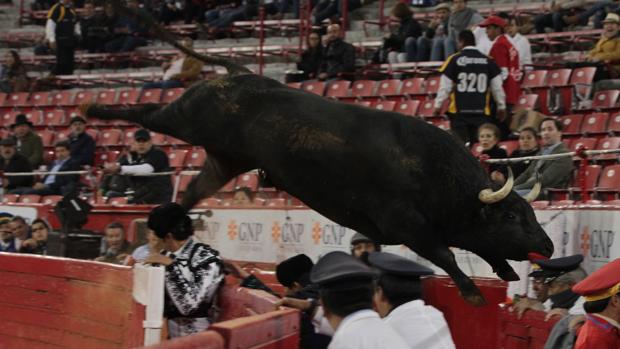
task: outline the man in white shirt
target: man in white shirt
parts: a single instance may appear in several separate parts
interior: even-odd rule
[[[515,17],[511,17],[507,19],[508,25],[506,28],[506,33],[509,40],[517,50],[519,54],[519,63],[522,72],[525,65],[532,65],[532,59],[531,46],[529,40],[524,36],[519,33],[519,26]]]
[[[335,332],[327,349],[404,349],[409,348],[402,338],[389,326],[382,321],[377,313],[372,310],[372,299],[374,290],[373,279],[377,274],[356,258],[341,251],[336,251],[327,254],[319,260],[312,270],[310,276],[311,282],[319,284],[320,296],[325,316]]]
[[[383,252],[374,252],[369,255],[368,260],[369,264],[381,272],[374,295],[374,302],[375,308],[386,324],[390,325],[407,343],[410,348],[441,349],[455,349],[448,325],[441,312],[432,306],[426,305],[422,299],[422,287],[420,277],[433,274],[433,270],[401,256]]]

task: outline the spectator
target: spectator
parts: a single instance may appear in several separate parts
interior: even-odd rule
[[[450,95],[451,99],[447,114],[451,122],[451,127],[455,134],[465,143],[472,142],[477,139],[477,131],[479,126],[484,123],[489,122],[491,114],[489,93],[490,91],[498,107],[497,115],[502,120],[505,116],[505,96],[501,84],[501,71],[494,61],[476,49],[474,34],[468,30],[459,33],[459,46],[460,52],[450,57],[439,70],[442,74],[439,89],[435,103],[435,115],[439,115],[445,101]]]
[[[235,189],[232,201],[232,205],[243,206],[249,206],[253,205],[253,194],[249,187],[237,187]]]
[[[315,79],[318,75],[322,60],[323,48],[320,35],[318,32],[312,31],[307,38],[307,48],[302,53],[300,61],[297,64],[297,72],[287,74],[287,82],[291,82],[302,81],[310,79]]]
[[[82,35],[81,40],[81,46],[90,53],[98,53],[103,52],[105,43],[110,34],[106,22],[106,16],[95,13],[95,3],[91,0],[87,0],[84,5],[84,9],[83,16],[80,20],[80,26]]]
[[[287,0],[264,0],[264,6],[266,15],[271,15],[271,18],[275,20],[279,20],[283,18],[284,14],[288,11],[289,1]]]
[[[578,330],[575,349],[603,349],[620,348],[620,259],[616,259],[602,267],[573,287],[573,292],[582,295],[586,301],[583,306],[587,314],[585,325]]]
[[[15,250],[20,251],[25,241],[31,238],[31,233],[30,228],[24,218],[20,216],[13,216],[9,224],[9,227],[12,232],[13,237],[15,242]]]
[[[130,52],[141,46],[145,46],[148,42],[142,36],[145,34],[146,30],[139,25],[135,20],[126,16],[116,16],[115,21],[112,25],[112,37],[105,45],[105,52],[113,53],[122,52]],[[142,12],[139,8],[139,4],[137,0],[127,0],[127,7],[137,12]]]
[[[557,0],[551,3],[551,11],[548,13],[542,14],[535,17],[534,22],[537,33],[545,33],[546,28],[552,28],[553,32],[562,32],[564,28],[568,25],[564,20],[564,16],[572,16],[582,12],[583,8],[586,4],[586,0]],[[587,26],[587,21],[583,24]]]
[[[482,148],[482,154],[486,155],[491,159],[503,159],[508,157],[508,156],[505,150],[499,147],[499,142],[500,132],[498,127],[490,123],[483,123],[478,129],[478,139],[479,143]],[[506,166],[501,164],[489,164],[488,171],[492,180],[500,183],[504,183],[508,175]]]
[[[17,51],[11,49],[5,56],[6,63],[1,66],[0,73],[0,91],[5,93],[20,92],[28,91],[29,81],[26,70]]]
[[[164,254],[154,253],[148,256],[144,263],[157,264],[165,266],[165,284],[164,317],[168,319],[168,330],[171,338],[188,335],[206,330],[210,324],[214,322],[213,300],[224,278],[222,262],[219,256],[219,252],[206,245],[199,242],[192,237],[194,232],[191,219],[185,214],[185,210],[179,205],[175,203],[169,203],[153,209],[149,215],[147,224],[163,242],[165,250]]]
[[[205,20],[208,27],[214,27],[217,23],[219,19],[224,17],[234,10],[238,8],[242,3],[238,0],[218,0],[214,8],[209,10],[205,14]]]
[[[599,40],[596,45],[588,54],[586,60],[599,65],[596,76],[594,80],[597,81],[609,78],[610,74],[605,70],[607,69],[606,64],[612,62],[615,73],[620,73],[620,64],[616,63],[620,60],[620,37],[619,33],[620,27],[620,16],[614,13],[609,13],[603,22],[603,31]]]
[[[512,152],[509,158],[527,157],[536,155],[539,151],[539,138],[535,129],[531,127],[525,127],[519,134],[519,147]],[[521,162],[515,163],[510,164],[512,170],[516,179],[526,170],[529,165],[531,161],[525,161]]]
[[[213,36],[217,36],[221,31],[229,27],[234,21],[249,20],[258,14],[258,0],[242,0],[240,4],[239,4],[230,8],[221,8],[220,10],[212,12],[210,11],[205,15],[208,22],[208,33]]]
[[[312,10],[312,21],[315,26],[321,26],[323,21],[335,17],[342,18],[342,2],[339,0],[319,0]],[[350,12],[355,10],[361,6],[361,0],[350,0],[348,3],[348,11]]]
[[[341,28],[339,24],[330,24],[328,27],[325,39],[326,45],[323,52],[323,58],[318,76],[319,80],[334,79],[339,77],[343,73],[353,73],[355,69],[355,48],[350,44],[345,42],[341,36]]]
[[[17,114],[15,123],[11,125],[11,129],[15,135],[17,148],[17,152],[27,158],[32,168],[35,169],[42,164],[43,156],[43,143],[41,137],[33,131],[33,125],[24,114]]]
[[[159,21],[165,25],[170,25],[174,21],[181,17],[183,14],[183,4],[181,1],[169,0],[164,0],[161,5],[159,17]]]
[[[376,252],[369,255],[368,260],[370,266],[376,268],[381,274],[377,282],[373,299],[374,307],[382,318],[384,322],[393,328],[407,343],[411,349],[417,348],[438,349],[455,349],[448,325],[442,313],[432,306],[426,305],[422,299],[422,286],[420,277],[434,274],[433,270],[403,257],[383,252]]]
[[[44,177],[43,182],[37,182],[30,188],[21,188],[13,190],[12,193],[19,194],[31,194],[44,196],[47,195],[65,195],[70,193],[78,188],[79,175],[58,175],[55,173],[81,170],[78,163],[70,157],[70,144],[66,141],[61,141],[56,144],[54,150],[56,159],[53,163],[50,170],[53,173]]]
[[[602,22],[606,15],[612,12],[616,13],[620,9],[620,5],[617,1],[607,0],[600,0],[589,6],[585,11],[570,15],[563,15],[562,20],[569,25],[588,25],[589,19],[590,17],[595,16],[593,23],[594,29],[600,29],[604,26]]]
[[[131,188],[131,183],[130,179],[126,176],[118,174],[107,174],[103,176],[102,181],[99,187],[99,194],[104,197],[110,198],[119,197],[126,197]]]
[[[176,88],[190,85],[194,82],[200,79],[200,75],[204,64],[203,62],[182,52],[180,52],[171,62],[167,62],[162,65],[164,72],[162,81],[146,83],[143,87],[145,89],[153,89],[157,88],[161,89]],[[193,41],[189,38],[184,38],[181,43],[184,46],[190,49],[193,49]]]
[[[168,156],[162,150],[153,146],[149,131],[144,129],[140,129],[134,133],[135,144],[133,146],[134,150],[127,155],[122,157],[118,163],[106,163],[104,171],[110,174],[132,175],[130,180],[133,191],[133,195],[129,198],[129,203],[136,204],[158,204],[170,202],[172,194],[172,187],[171,180],[169,175],[155,176],[141,176],[139,175],[170,171]]]
[[[565,188],[568,184],[570,180],[573,168],[572,160],[570,156],[560,158],[551,160],[534,160],[528,167],[514,182],[514,190],[521,195],[526,195],[534,186],[539,180],[543,190],[549,188]],[[564,144],[561,139],[562,135],[562,124],[559,120],[552,118],[545,118],[541,124],[540,132],[543,143],[543,147],[538,155],[560,154],[570,152]],[[545,193],[540,193],[543,198]]]
[[[422,33],[422,28],[418,22],[413,18],[413,12],[407,4],[398,1],[391,10],[391,14],[388,23],[389,32],[384,36],[383,45],[375,54],[373,58],[374,63],[400,63],[410,61],[415,61],[417,45],[416,46],[417,39]]]
[[[471,30],[471,29],[484,19],[475,9],[467,7],[467,0],[453,0],[453,10],[448,21],[448,32],[443,40],[434,40],[431,55],[431,61],[441,61],[448,58],[451,55],[457,51],[458,37],[460,32],[467,29]]]
[[[417,46],[416,50],[417,54],[416,61],[421,62],[431,60],[431,47],[443,45],[443,41],[447,35],[448,27],[448,23],[450,15],[450,5],[446,3],[441,3],[436,6],[434,13],[434,16],[429,23],[425,33],[417,39]]]
[[[328,348],[364,348],[371,349],[378,348],[403,349],[409,347],[400,336],[387,324],[380,320],[379,314],[372,310],[372,302],[374,290],[373,280],[376,276],[375,272],[359,260],[340,251],[329,253],[322,257],[312,269],[310,278],[312,282],[318,284],[321,301],[325,315],[335,332]]]
[[[531,65],[532,63],[531,45],[528,39],[524,36],[519,33],[519,24],[516,17],[508,17],[508,24],[506,28],[507,37],[511,43],[516,49],[518,51],[519,59],[520,70],[523,71],[526,65]]]
[[[362,258],[362,256],[373,252],[377,252],[381,251],[381,245],[375,242],[364,235],[360,233],[356,232],[352,237],[350,242],[351,250],[351,255],[357,258]]]
[[[115,264],[124,264],[126,260],[131,254],[131,248],[130,244],[126,239],[124,226],[118,222],[112,222],[107,225],[104,230],[104,237],[101,255],[94,260],[97,261]]]
[[[19,251],[20,253],[24,253],[44,255],[48,255],[47,248],[47,242],[49,233],[51,229],[48,223],[44,219],[37,218],[32,222],[31,227],[31,231],[32,237],[24,241]]]
[[[15,245],[15,240],[13,236],[12,230],[10,228],[11,215],[4,213],[0,214],[0,252],[17,252]]]
[[[89,166],[93,164],[96,145],[93,138],[85,132],[86,121],[83,117],[75,116],[70,121],[70,128],[71,132],[68,139],[71,151],[71,158],[80,166]]]
[[[208,9],[213,6],[213,2],[210,0],[185,0],[184,13],[184,24],[191,24],[195,18],[197,23],[203,23],[205,19],[205,14]]]
[[[60,0],[57,4],[52,7],[48,13],[45,33],[47,41],[52,49],[56,51],[56,64],[52,70],[52,75],[69,75],[73,74],[74,66],[74,55],[78,40],[81,35],[80,27],[76,13],[72,5],[72,0]]]
[[[162,240],[158,238],[152,230],[148,229],[146,236],[147,243],[136,248],[132,253],[126,264],[131,265],[135,263],[143,263],[149,255],[153,254],[158,253],[163,249],[163,245]]]
[[[0,172],[9,173],[32,172],[32,168],[27,158],[16,152],[15,141],[11,138],[5,138],[0,141]],[[33,184],[34,178],[31,176],[7,176],[2,178],[2,183],[3,189],[11,193],[13,190],[24,187],[29,187]]]

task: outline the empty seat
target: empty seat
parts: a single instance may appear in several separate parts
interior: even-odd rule
[[[547,82],[548,86],[553,87],[563,86],[568,84],[571,74],[571,69],[565,68],[560,68],[562,69],[557,69],[549,71],[548,78]]]
[[[534,110],[536,109],[538,100],[538,95],[534,94],[526,94],[519,97],[519,98],[516,105],[515,106],[515,110],[521,109]]]
[[[431,123],[437,127],[441,129],[446,131],[450,130],[450,121],[447,119],[440,119],[434,118]]]
[[[428,94],[437,94],[439,88],[441,76],[437,75],[425,79],[425,93]]]
[[[607,129],[608,131],[620,134],[620,113],[615,113],[610,116]]]
[[[41,137],[42,141],[44,147],[50,147],[54,145],[55,132],[51,130],[47,129],[42,130],[37,132],[40,137]]]
[[[607,137],[599,140],[596,149],[599,150],[603,150],[616,149],[620,148],[620,137]],[[608,154],[602,154],[595,157],[598,160],[609,160],[618,158],[618,153],[610,153]]]
[[[594,189],[599,192],[618,192],[620,189],[620,165],[612,165],[604,168],[598,182],[598,186]]]
[[[105,105],[111,105],[115,104],[116,96],[116,91],[114,90],[103,90],[105,91],[100,91],[97,96],[97,103]]]
[[[355,99],[354,104],[359,105],[370,108],[372,106],[372,102],[367,100],[356,100]]]
[[[533,70],[526,73],[521,83],[521,88],[528,89],[546,87],[547,82],[548,70]]]
[[[55,206],[57,203],[63,199],[63,196],[59,195],[49,195],[42,197],[40,201],[42,204],[47,205]]]
[[[41,196],[32,194],[27,194],[29,195],[21,195],[18,200],[19,203],[30,204],[36,204],[40,202],[41,198]]]
[[[426,100],[421,103],[421,104],[418,110],[418,116],[423,117],[433,117],[434,115],[434,100]]]
[[[113,197],[115,198],[110,198],[107,203],[113,206],[117,206],[124,205],[128,204],[128,198],[126,197]]]
[[[175,168],[182,168],[184,165],[185,159],[188,152],[187,150],[181,149],[175,149],[168,152],[168,156],[170,165],[170,167]]]
[[[43,118],[43,124],[47,126],[63,126],[66,124],[65,117],[65,111],[61,109],[56,109],[58,110],[49,110],[44,113]]]
[[[107,162],[115,162],[119,158],[120,152],[121,151],[113,150],[108,151],[104,150],[105,151],[96,151],[95,153],[94,166],[98,166],[102,165]]]
[[[28,101],[29,93],[27,92],[15,92],[17,93],[12,93],[8,94],[7,98],[4,104],[4,106],[9,107],[15,107],[26,106],[28,105]]]
[[[201,148],[195,148],[191,150],[186,159],[187,165],[193,168],[198,168],[203,166],[204,162],[206,159],[206,152]]]
[[[182,174],[177,177],[178,181],[178,185],[177,192],[180,193],[184,193],[187,189],[189,184],[192,180],[195,177],[191,175]]]
[[[349,87],[351,82],[347,80],[338,80],[332,81],[328,84],[325,94],[328,97],[335,97],[335,98],[348,96],[349,91]]]
[[[122,138],[122,131],[117,129],[104,129],[100,134],[99,141],[98,145],[103,146],[119,146],[123,144],[121,142]]]
[[[84,131],[95,141],[95,143],[98,141],[100,132],[96,129],[89,128]]]
[[[140,91],[135,89],[125,89],[127,90],[122,90],[119,94],[118,103],[122,105],[127,104],[136,104],[138,101],[139,96],[140,98]]]
[[[8,111],[2,115],[2,124],[8,126],[9,126],[14,123],[15,123],[16,116],[22,112],[18,111]]]
[[[287,86],[292,88],[297,89],[301,88],[302,83],[300,82],[291,82],[286,84]]]
[[[396,102],[392,101],[380,101],[376,103],[375,102],[374,108],[378,110],[389,111],[394,111],[395,106]]]
[[[569,135],[574,134],[579,134],[583,117],[581,114],[572,114],[570,115],[566,115],[559,118],[563,126],[563,131],[562,129],[563,134]]]
[[[147,90],[143,90],[138,101],[139,104],[155,103],[159,103],[161,99],[162,91],[161,89],[145,89]]]
[[[59,92],[53,92],[51,95],[50,99],[50,103],[51,105],[62,106],[72,105],[72,100],[73,94],[69,91],[61,91]]]
[[[418,77],[414,78],[404,79],[401,86],[400,94],[405,95],[409,95],[422,94],[424,91],[424,78]]]
[[[519,144],[517,140],[512,140],[508,141],[504,141],[499,143],[499,147],[505,150],[508,155],[512,154],[519,146]]]
[[[30,96],[30,105],[39,107],[41,106],[45,106],[50,105],[49,102],[49,92],[33,92]]]
[[[168,137],[164,134],[153,132],[151,132],[151,142],[155,145],[162,145],[167,144],[166,138]]]
[[[40,126],[43,125],[43,112],[40,110],[28,110],[30,111],[25,111],[23,112],[27,119],[36,126]]]
[[[591,150],[596,148],[597,140],[596,138],[578,138],[580,139],[576,139],[570,143],[570,147],[569,147],[571,151],[575,151],[581,147],[585,147],[590,150]]]
[[[302,86],[301,89],[307,92],[315,94],[322,96],[324,94],[325,88],[326,83],[322,81],[305,81]]]
[[[257,174],[252,172],[250,172],[241,175],[237,177],[237,180],[235,186],[237,188],[241,188],[245,187],[250,189],[252,191],[257,191],[258,189],[259,179]]]
[[[85,90],[76,93],[72,103],[75,105],[79,105],[85,103],[91,103],[95,101],[95,97],[93,91]]]
[[[373,96],[375,86],[376,82],[371,80],[359,80],[352,83],[351,89],[351,96],[366,97]]]
[[[597,110],[614,108],[618,100],[620,94],[620,90],[606,90],[602,91],[597,91],[593,97],[592,102],[591,109]]]
[[[379,82],[377,88],[376,95],[381,96],[396,95],[398,92],[401,85],[401,81],[397,79],[390,79],[388,80],[384,80]]]
[[[10,204],[11,203],[17,203],[19,199],[19,195],[15,194],[5,194],[2,199],[2,202]]]
[[[585,116],[581,128],[581,133],[588,134],[597,134],[606,133],[607,124],[609,117],[607,113],[594,113]]]
[[[400,102],[397,107],[395,107],[394,111],[410,116],[414,116],[417,115],[418,107],[419,109],[420,101],[418,100],[406,100]]]
[[[184,93],[185,89],[182,87],[178,88],[173,88],[167,89],[162,92],[161,103],[167,104],[172,102],[178,98]]]

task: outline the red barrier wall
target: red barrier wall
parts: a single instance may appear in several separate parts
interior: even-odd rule
[[[557,316],[552,318],[548,321],[545,321],[546,312],[537,311],[526,311],[521,319],[517,318],[516,313],[510,312],[506,306],[500,306],[498,314],[499,319],[497,345],[496,347],[500,349],[543,349],[549,334],[554,326],[562,317]]]
[[[144,307],[133,301],[132,293],[133,281],[131,268],[95,262],[49,257],[3,253],[0,258],[0,348],[86,348],[90,349],[105,348],[125,348],[143,344],[142,321],[144,317]]]
[[[437,276],[423,279],[423,290],[425,302],[442,311],[451,331],[452,336],[456,346],[459,349],[496,349],[498,326],[498,304],[505,302],[507,285],[505,282],[496,279],[478,278],[473,278],[475,284],[479,287],[487,302],[487,306],[479,307],[471,306],[462,299],[456,286],[449,277]]]

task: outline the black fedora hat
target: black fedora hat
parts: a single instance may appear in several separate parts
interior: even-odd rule
[[[9,127],[12,129],[17,126],[22,125],[27,125],[32,128],[33,127],[33,123],[29,121],[25,114],[18,114],[16,117],[15,122]]]

